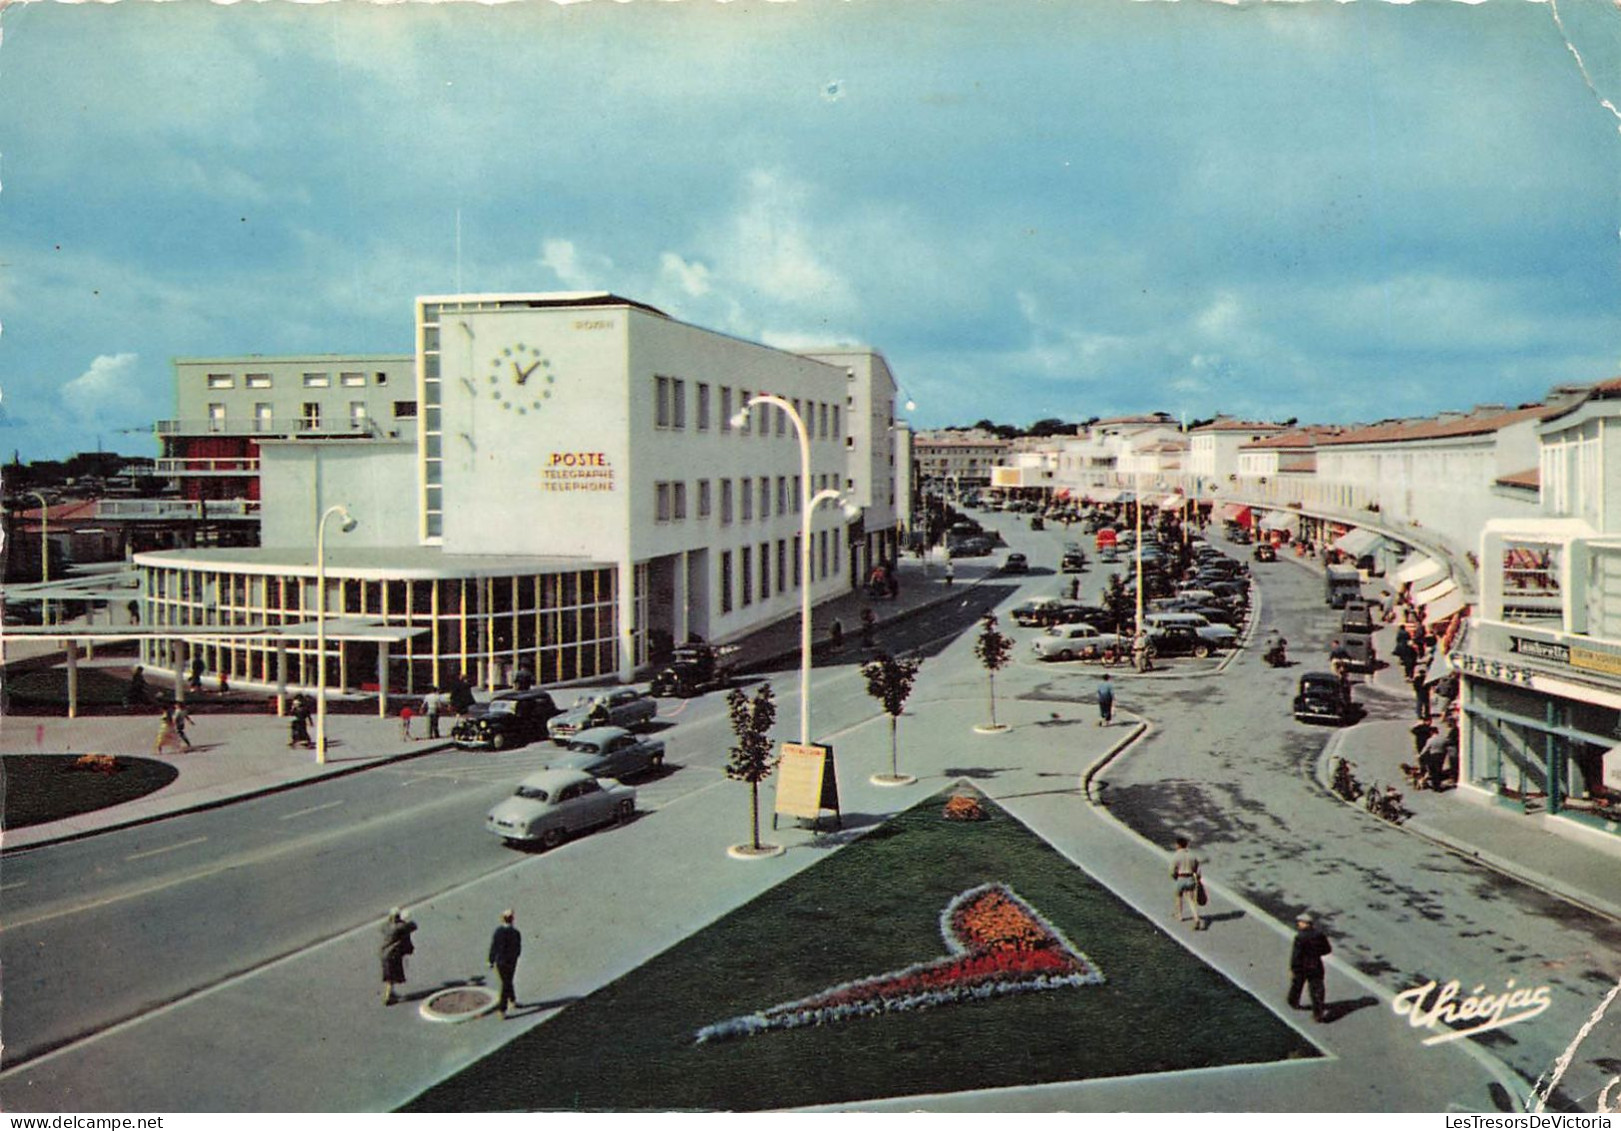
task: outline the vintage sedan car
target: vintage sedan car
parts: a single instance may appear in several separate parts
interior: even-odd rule
[[[1256,562],[1275,562],[1277,558],[1276,548],[1271,542],[1260,542],[1255,544],[1252,556]]]
[[[1066,598],[1054,596],[1043,596],[1026,599],[1014,607],[1010,614],[1016,623],[1025,627],[1043,627],[1080,620],[1078,610],[1085,607]]]
[[[554,744],[565,745],[576,733],[593,727],[612,726],[630,728],[650,723],[657,715],[657,699],[634,688],[620,688],[604,692],[594,692],[581,697],[571,708],[554,716],[548,723],[548,731]]]
[[[1027,573],[1029,569],[1027,555],[1016,552],[1009,554],[1001,568],[1002,573]]]
[[[549,849],[556,846],[573,834],[612,822],[628,820],[635,812],[636,790],[613,779],[599,779],[583,771],[571,769],[547,769],[528,776],[520,782],[514,794],[494,806],[486,816],[486,830],[510,844],[538,844]]]
[[[1195,628],[1183,624],[1148,629],[1148,638],[1156,656],[1182,656],[1191,655],[1197,658],[1209,657],[1219,646],[1201,636]]]
[[[1328,723],[1339,727],[1352,721],[1354,709],[1349,693],[1340,677],[1330,672],[1306,672],[1299,679],[1298,690],[1293,702],[1293,713],[1295,720],[1303,722]]]
[[[581,770],[594,776],[621,779],[645,774],[663,765],[666,745],[660,740],[640,737],[620,727],[598,727],[579,732],[570,740],[563,753],[549,759],[545,768]]]
[[[452,744],[461,749],[485,749],[498,751],[519,746],[546,737],[548,723],[559,711],[550,693],[539,690],[501,692],[485,703],[475,703],[464,717],[457,721],[451,733]]]
[[[1101,632],[1091,624],[1076,623],[1052,626],[1034,640],[1032,647],[1038,659],[1068,661],[1078,657],[1085,658],[1099,655],[1107,648],[1120,646],[1117,634]]]

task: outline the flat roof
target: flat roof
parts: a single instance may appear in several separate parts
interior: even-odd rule
[[[615,568],[618,563],[583,557],[520,555],[447,555],[437,547],[416,545],[399,547],[353,547],[329,546],[326,552],[327,573],[368,580],[422,580],[506,576]],[[314,547],[210,548],[146,552],[135,555],[136,565],[210,569],[247,574],[314,576],[317,571]]]

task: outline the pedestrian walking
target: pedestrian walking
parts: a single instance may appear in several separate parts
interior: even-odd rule
[[[1297,932],[1294,938],[1290,958],[1291,978],[1287,1000],[1291,1009],[1303,1008],[1300,1003],[1302,988],[1309,991],[1314,1022],[1325,1023],[1325,971],[1323,959],[1333,951],[1328,939],[1316,926],[1313,917],[1304,911],[1296,919]]]
[[[1132,645],[1132,660],[1134,669],[1139,672],[1145,672],[1154,669],[1152,660],[1153,652],[1152,644],[1146,631],[1139,631],[1134,638]]]
[[[1099,713],[1098,726],[1111,726],[1114,703],[1114,691],[1110,676],[1106,673],[1101,676],[1096,692]]]
[[[1433,686],[1428,679],[1429,664],[1416,666],[1412,680],[1412,686],[1414,694],[1416,717],[1423,720],[1431,716],[1431,691]]]
[[[464,672],[457,677],[449,694],[449,705],[453,713],[460,717],[465,715],[475,700],[471,683]]]
[[[834,617],[829,627],[829,644],[832,651],[837,652],[842,651],[844,636],[842,622]]]
[[[399,716],[401,721],[403,740],[410,741],[414,740],[411,727],[414,714],[412,707],[408,703],[401,708]]]
[[[445,698],[437,686],[431,688],[428,694],[424,698],[421,705],[422,712],[426,718],[427,732],[427,737],[431,739],[440,738],[439,723],[440,717],[446,706]]]
[[[524,666],[520,666],[513,674],[513,688],[518,691],[526,691],[531,689],[535,686],[536,678],[533,672]]]
[[[1202,892],[1201,861],[1191,850],[1189,839],[1185,836],[1178,836],[1171,862],[1171,875],[1174,885],[1174,912],[1179,921],[1186,921],[1188,916],[1183,913],[1185,906],[1192,911],[1193,930],[1204,930],[1204,922],[1198,911]]]
[[[955,571],[954,564],[948,556],[945,566],[945,585],[950,586],[954,583]]]
[[[1417,661],[1417,653],[1410,640],[1404,628],[1398,630],[1395,644],[1391,653],[1401,666],[1404,678],[1411,682]]]
[[[163,755],[169,747],[174,746],[177,750],[181,748],[181,741],[176,730],[172,706],[166,706],[161,714],[157,736],[154,745],[154,753],[159,756]]]
[[[193,744],[188,737],[186,729],[191,721],[191,716],[183,703],[175,703],[171,712],[176,735],[188,751],[194,749]]]
[[[515,913],[511,908],[502,912],[500,924],[493,933],[488,954],[488,965],[497,971],[500,982],[500,990],[497,1010],[502,1018],[506,1018],[508,1004],[515,1008],[520,1004],[516,1001],[514,986],[515,971],[522,947],[521,934],[514,925]]]
[[[294,696],[290,706],[290,734],[289,747],[302,746],[313,749],[314,744],[309,731],[309,720],[312,712],[307,697],[301,693]]]
[[[382,928],[383,941],[379,952],[384,986],[383,1001],[384,1006],[392,1005],[396,1000],[395,987],[406,983],[405,958],[414,952],[414,945],[411,937],[418,925],[411,921],[408,912],[400,908],[392,908]]]
[[[205,669],[204,663],[200,655],[194,655],[190,662],[189,673],[189,690],[200,694],[202,690],[202,679]]]
[[[145,705],[149,700],[149,694],[142,667],[137,665],[133,670],[130,681],[125,693],[124,701],[126,706],[134,706]]]

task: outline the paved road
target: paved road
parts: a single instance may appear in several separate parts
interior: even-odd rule
[[[541,743],[497,754],[440,753],[221,808],[8,856],[3,873],[7,917],[0,929],[0,963],[6,971],[4,1066],[14,1066],[91,1033],[370,923],[390,906],[416,903],[527,860],[483,831],[482,815],[524,775],[541,766],[557,748]],[[657,822],[659,810],[694,793],[722,786],[731,736],[720,694],[662,702],[660,734],[668,746],[665,769],[636,782],[641,819]],[[995,584],[963,589],[962,598],[882,631],[879,646],[928,656],[1014,590]],[[813,680],[817,734],[848,727],[875,715],[857,666],[865,654],[853,634],[843,654],[818,665]],[[797,671],[772,679],[779,701],[778,735],[798,733]]]
[[[1308,666],[1322,667],[1336,624],[1322,600],[1318,576],[1287,562],[1257,567],[1263,592],[1262,629],[1277,625],[1289,641],[1298,665],[1286,671],[1267,668],[1252,648],[1219,679],[1143,679],[1132,684],[1140,708],[1157,721],[1156,732],[1139,749],[1106,771],[1106,797],[1115,816],[1152,841],[1166,845],[1179,829],[1192,835],[1211,873],[1284,921],[1305,906],[1324,914],[1338,954],[1394,992],[1434,980],[1460,979],[1463,992],[1500,993],[1506,985],[1551,987],[1553,1006],[1538,1019],[1481,1038],[1529,1084],[1547,1072],[1621,974],[1621,926],[1405,833],[1324,792],[1313,773],[1334,731],[1296,724],[1288,714],[1294,679]],[[1594,1043],[1564,1077],[1564,1103],[1592,1112],[1599,1088],[1615,1074],[1615,1048]],[[1406,718],[1411,697],[1358,688],[1370,718]]]

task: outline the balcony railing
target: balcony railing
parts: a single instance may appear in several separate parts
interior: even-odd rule
[[[194,418],[159,420],[154,427],[158,436],[258,436],[273,438],[301,435],[330,435],[381,436],[382,429],[376,420],[369,418],[354,420],[346,417],[317,419],[286,415],[269,418]]]
[[[260,461],[256,458],[159,458],[145,474],[163,477],[186,476],[256,476],[260,470]]]
[[[220,500],[144,499],[103,499],[98,503],[97,518],[112,520],[231,520],[235,519],[258,520],[260,511],[260,501],[246,499]]]

